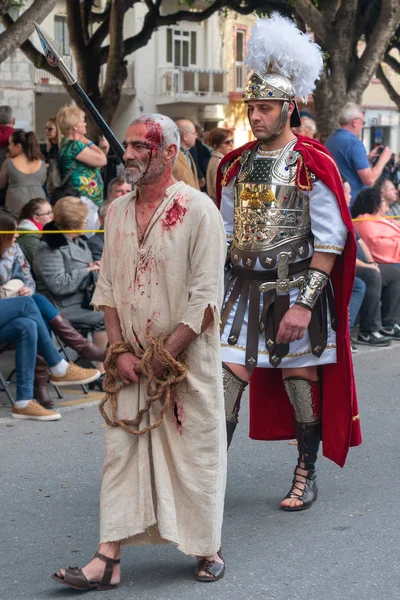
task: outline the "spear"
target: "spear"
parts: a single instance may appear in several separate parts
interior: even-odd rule
[[[67,85],[73,87],[75,91],[86,107],[88,111],[108,141],[112,149],[120,161],[123,162],[124,148],[87,95],[80,85],[76,78],[68,68],[65,63],[61,54],[56,47],[53,40],[46,34],[42,30],[39,25],[35,23],[36,30],[44,52],[48,64],[52,67],[59,67],[67,83]]]

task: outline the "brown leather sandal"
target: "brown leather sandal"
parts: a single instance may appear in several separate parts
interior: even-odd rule
[[[50,577],[56,581],[77,590],[86,591],[93,589],[100,591],[110,590],[116,588],[119,584],[110,584],[114,566],[120,564],[120,559],[113,559],[97,552],[96,552],[93,558],[98,558],[105,562],[105,569],[101,581],[97,582],[90,582],[84,574],[81,568],[75,567],[70,567],[65,570],[65,576],[61,577],[56,573]]]
[[[195,575],[195,580],[203,582],[214,582],[219,580],[223,578],[225,573],[225,562],[221,563],[214,560],[201,559],[197,563]],[[217,554],[224,561],[223,557],[220,549]],[[199,575],[200,572],[204,572],[208,575]]]

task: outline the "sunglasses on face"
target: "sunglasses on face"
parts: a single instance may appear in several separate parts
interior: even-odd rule
[[[229,145],[234,143],[234,139],[228,139],[224,141],[223,144],[229,144]]]
[[[46,126],[44,129],[48,131],[50,131],[54,129],[56,128],[53,126],[49,127],[51,126]]]

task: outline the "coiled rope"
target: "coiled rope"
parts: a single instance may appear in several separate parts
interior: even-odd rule
[[[128,342],[118,342],[110,345],[105,361],[106,376],[103,381],[103,389],[106,393],[99,406],[99,410],[107,424],[113,427],[120,427],[133,435],[141,435],[160,426],[166,411],[170,405],[174,390],[187,377],[187,357],[186,352],[181,353],[176,359],[166,350],[164,344],[167,337],[150,339],[150,346],[143,355],[141,362],[142,374],[148,378],[146,389],[147,398],[145,406],[137,412],[137,416],[133,419],[118,419],[118,393],[126,386],[119,377],[117,367],[117,359],[119,355],[128,352],[133,354],[133,347]],[[160,400],[161,408],[158,420],[152,424],[142,429],[138,429],[139,425],[144,414],[149,411],[152,404]],[[158,378],[153,374],[152,363],[153,356],[157,359],[166,367],[162,378]],[[109,400],[111,404],[112,420],[105,411],[105,405]]]

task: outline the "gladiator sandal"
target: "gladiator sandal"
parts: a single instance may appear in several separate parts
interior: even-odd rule
[[[299,500],[302,504],[296,505],[281,506],[282,510],[290,512],[305,510],[311,507],[318,495],[315,467],[321,438],[322,427],[321,422],[321,396],[320,383],[296,377],[289,377],[284,380],[285,389],[295,412],[297,437],[299,456],[297,465],[295,469],[291,488],[284,500],[289,498]],[[307,473],[302,475],[301,471]]]
[[[315,465],[321,437],[321,422],[313,424],[302,424],[296,422],[297,435],[299,454],[298,462],[294,472],[294,476],[291,488],[285,498],[295,498],[303,503],[297,506],[280,506],[283,511],[299,511],[309,509],[317,499],[318,491],[316,476]],[[307,471],[307,475],[302,475],[300,471]]]

